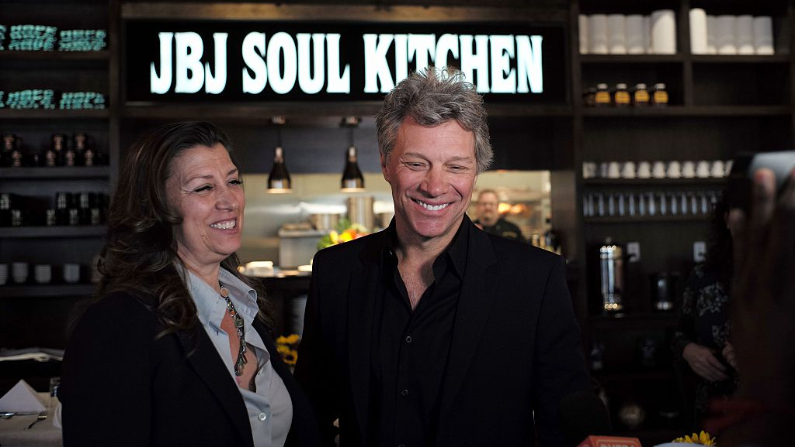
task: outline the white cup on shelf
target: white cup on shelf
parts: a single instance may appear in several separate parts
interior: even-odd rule
[[[652,171],[651,173],[653,178],[658,178],[658,179],[666,177],[666,167],[664,162],[660,161],[655,161],[652,166]]]
[[[621,167],[620,163],[616,161],[613,161],[608,164],[608,173],[607,177],[613,179],[620,178],[621,176]]]
[[[680,178],[681,176],[681,166],[679,162],[677,161],[671,161],[668,165],[667,173],[667,177],[672,178]]]
[[[651,164],[647,161],[642,161],[638,163],[637,170],[637,178],[647,179],[651,177]]]
[[[710,172],[711,176],[715,178],[721,178],[725,176],[725,168],[723,160],[714,160],[712,164]]]
[[[695,163],[692,161],[686,161],[682,163],[682,177],[685,178],[694,178],[696,175]]]
[[[704,160],[698,162],[696,169],[696,176],[700,178],[706,178],[710,177],[710,165],[708,161]]]
[[[583,163],[583,178],[588,179],[596,177],[597,171],[597,166],[595,162],[591,162],[587,161]]]
[[[598,178],[608,178],[609,167],[609,163],[605,162],[601,162],[598,166],[598,170],[597,175]]]
[[[631,161],[626,161],[628,162],[624,162],[621,174],[623,178],[634,178],[637,176],[636,167],[635,163]]]
[[[75,263],[67,263],[63,265],[63,280],[67,283],[73,284],[79,282],[80,278],[80,265]]]
[[[29,267],[27,263],[23,262],[12,262],[12,278],[16,284],[23,284],[27,281],[29,272]]]
[[[43,264],[34,266],[34,278],[37,284],[47,284],[51,282],[52,277],[52,273],[51,266],[47,264]]]

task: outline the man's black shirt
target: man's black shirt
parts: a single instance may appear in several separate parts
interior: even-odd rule
[[[372,337],[370,422],[368,430],[368,445],[391,446],[404,445],[408,447],[433,445],[438,425],[441,396],[463,273],[466,265],[469,225],[461,225],[450,246],[433,262],[434,281],[423,294],[416,308],[412,311],[406,287],[399,273],[394,247],[397,241],[394,223],[389,229],[391,243],[382,249],[380,268],[381,278],[377,292]]]

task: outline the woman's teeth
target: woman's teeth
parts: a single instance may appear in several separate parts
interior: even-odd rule
[[[212,228],[224,230],[236,228],[236,220],[230,220],[232,221],[228,221],[216,223],[210,225]]]

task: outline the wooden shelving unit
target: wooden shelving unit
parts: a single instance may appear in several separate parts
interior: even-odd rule
[[[24,209],[32,213],[43,213],[43,208],[55,208],[53,201],[56,192],[99,192],[107,194],[115,180],[118,167],[119,144],[118,107],[118,0],[70,0],[66,2],[51,0],[0,0],[0,14],[4,25],[27,24],[47,24],[61,29],[105,29],[107,48],[101,51],[74,52],[58,51],[0,51],[0,90],[7,92],[30,89],[51,89],[57,92],[97,91],[105,95],[105,108],[84,110],[40,109],[0,109],[0,134],[16,134],[23,140],[26,163],[48,146],[54,133],[66,134],[69,139],[77,132],[86,132],[94,143],[95,150],[108,155],[110,166],[80,167],[42,167],[0,168],[0,191],[31,199]],[[20,227],[0,227],[0,263],[27,262],[30,266],[30,283],[23,285],[6,284],[0,287],[0,347],[8,348],[34,346],[63,347],[66,340],[66,327],[71,309],[76,302],[93,294],[94,284],[63,284],[55,280],[59,266],[68,263],[78,263],[84,280],[94,256],[98,254],[107,229],[103,226],[24,226]],[[53,283],[42,285],[33,283],[33,267],[39,263],[54,266]],[[17,330],[20,315],[26,315],[26,328],[23,334]]]
[[[795,69],[791,36],[786,36],[789,52],[768,56],[693,55],[690,51],[689,9],[704,8],[708,14],[746,14],[771,16],[785,27],[795,23],[793,2],[760,1],[674,0],[650,3],[615,0],[570,0],[570,40],[576,44],[571,47],[574,138],[572,176],[558,175],[562,182],[573,181],[576,187],[562,185],[576,198],[573,211],[566,202],[553,203],[553,216],[564,215],[567,220],[552,222],[563,229],[570,243],[565,249],[583,263],[581,285],[575,292],[575,304],[588,347],[605,345],[604,372],[594,373],[610,395],[614,423],[622,400],[636,398],[653,417],[663,397],[655,393],[662,388],[674,396],[679,392],[670,354],[669,338],[677,322],[675,313],[649,313],[641,310],[651,308],[651,276],[658,272],[678,272],[680,288],[693,265],[693,242],[708,240],[708,215],[589,217],[582,214],[585,197],[594,193],[685,192],[718,192],[728,184],[725,178],[667,179],[582,179],[582,162],[669,161],[729,160],[739,153],[779,150],[793,147],[795,131]],[[671,55],[605,55],[579,54],[578,15],[599,13],[646,14],[662,8],[675,10],[678,53]],[[635,310],[620,317],[595,315],[601,303],[598,248],[609,236],[614,243],[640,242],[641,262],[625,263],[625,287],[634,291],[623,299]],[[585,107],[581,94],[601,81],[613,87],[617,83],[666,83],[670,98],[668,107],[625,108]],[[639,437],[644,445],[655,445],[681,435],[688,422],[679,417],[674,428],[657,418],[649,417],[640,430],[626,430],[625,436]],[[663,357],[665,371],[644,371],[637,362],[638,341],[645,336],[655,338],[670,355]]]

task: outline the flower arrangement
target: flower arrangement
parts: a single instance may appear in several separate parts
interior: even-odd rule
[[[287,365],[292,367],[296,364],[298,355],[297,352],[298,345],[300,341],[300,336],[297,334],[292,334],[288,336],[279,336],[276,340],[276,346],[277,350],[281,355],[283,360]]]
[[[716,438],[713,437],[708,433],[702,430],[699,434],[695,433],[691,435],[685,435],[684,437],[680,437],[673,440],[674,443],[685,443],[698,445],[711,446],[717,446]]]
[[[350,241],[369,234],[365,228],[357,224],[351,224],[350,219],[344,218],[337,223],[335,230],[330,231],[327,235],[323,236],[318,243],[318,250],[334,245]]]

